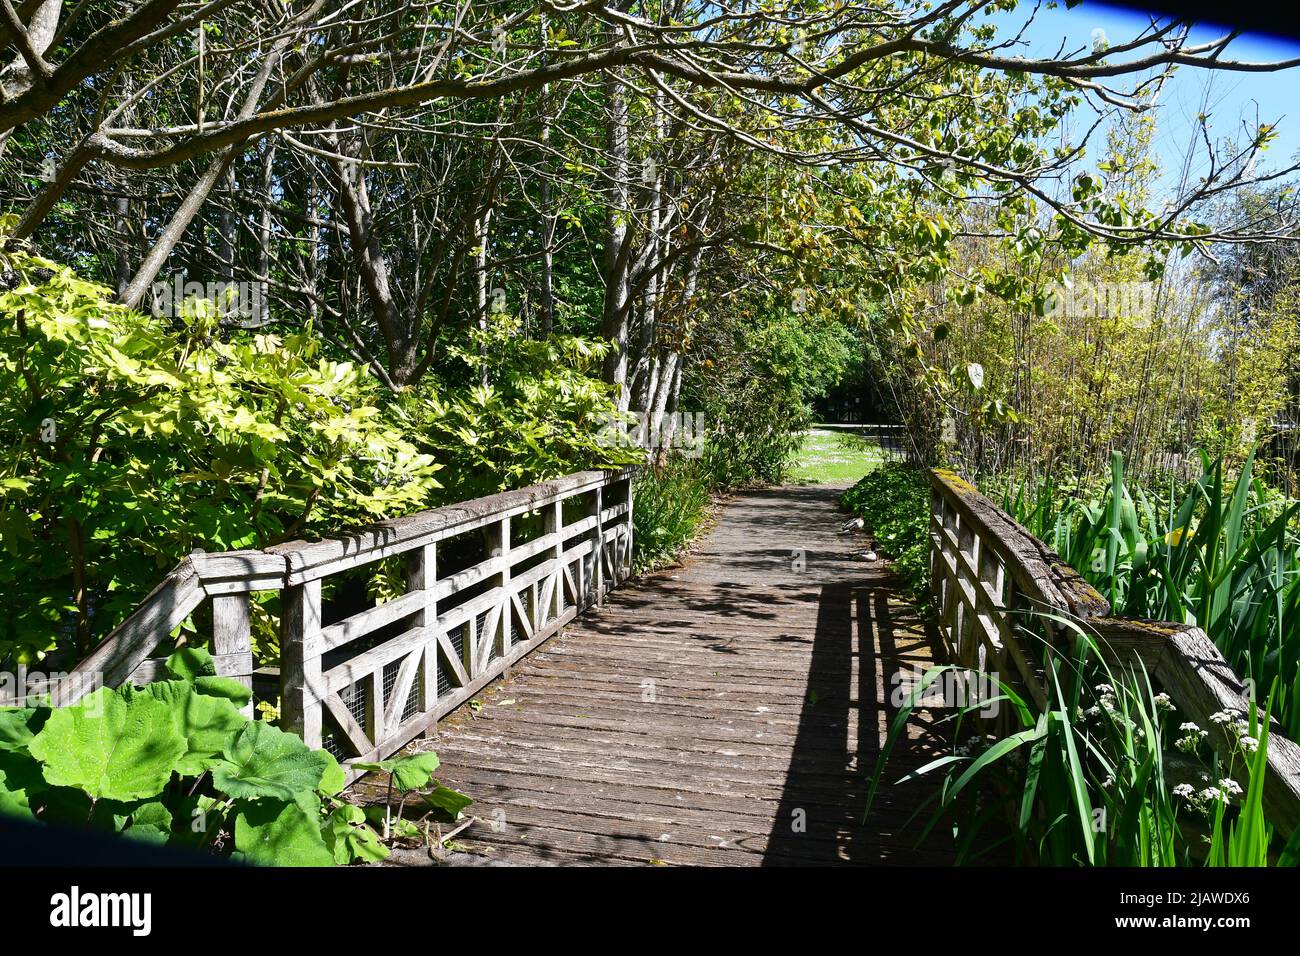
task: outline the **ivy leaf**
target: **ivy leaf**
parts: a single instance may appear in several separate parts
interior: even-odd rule
[[[43,764],[44,779],[52,785],[78,788],[94,798],[127,801],[159,794],[187,747],[168,705],[148,694],[123,695],[103,687],[74,706],[55,709],[29,746],[29,753]]]
[[[232,744],[224,752],[224,759],[216,761],[212,769],[213,783],[231,797],[248,798],[272,797],[287,802],[291,802],[316,789],[328,767],[329,757],[323,753],[309,749],[300,738],[261,721],[253,721],[248,723]]]
[[[270,866],[330,866],[334,864],[334,856],[326,845],[316,819],[295,803],[272,800],[256,800],[243,805],[235,819],[235,845],[249,863]]]
[[[971,362],[966,369],[968,379],[972,388],[977,391],[981,389],[984,383],[985,373],[984,367],[979,363]]]

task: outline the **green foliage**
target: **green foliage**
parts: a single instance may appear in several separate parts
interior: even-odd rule
[[[704,467],[697,458],[672,457],[663,468],[642,470],[633,481],[633,571],[639,574],[669,564],[678,559],[705,522],[711,498],[709,484]]]
[[[79,653],[126,615],[170,567],[194,549],[225,550],[263,546],[286,538],[416,509],[430,500],[436,467],[379,408],[376,387],[363,369],[323,358],[309,328],[283,337],[223,329],[209,308],[166,323],[113,305],[109,292],[48,261],[17,252],[0,254],[0,272],[10,278],[0,294],[0,582],[10,605],[0,632],[0,658],[29,663],[57,646],[61,634],[70,634]]]
[[[43,776],[49,785],[77,787],[93,798],[125,801],[157,795],[170,779],[173,769],[187,749],[187,741],[167,704],[152,695],[120,695],[105,687],[88,696],[80,706],[54,709],[42,729],[28,745],[28,753],[43,764]]]
[[[345,779],[337,762],[327,752],[310,750],[297,736],[242,716],[223,685],[204,682],[213,662],[201,649],[175,653],[167,664],[177,679],[140,687],[102,688],[68,708],[0,709],[0,812],[41,820],[87,825],[154,842],[207,850],[265,866],[326,865],[383,859],[388,851],[350,805],[336,797]]]
[[[955,742],[952,752],[927,763],[897,782],[936,777],[942,780],[925,831],[949,822],[962,862],[972,862],[1010,841],[1021,863],[1072,866],[1129,866],[1268,865],[1273,832],[1261,812],[1268,723],[1229,712],[1214,715],[1215,727],[1206,729],[1180,718],[1167,695],[1155,693],[1145,672],[1111,673],[1089,637],[1076,629],[1076,652],[1069,659],[1047,656],[1051,698],[1042,709],[991,674],[974,675],[988,681],[994,692],[976,703],[961,703],[940,721]],[[870,783],[868,814],[891,754],[913,714],[944,677],[966,672],[945,666],[929,670],[895,716]],[[1223,760],[1205,744],[1211,731],[1225,734],[1232,743],[1229,758]],[[996,705],[1004,717],[997,725],[976,716]],[[1017,627],[1033,627],[1033,622],[1021,620]]]
[[[420,386],[399,403],[409,432],[446,467],[439,477],[445,482],[439,502],[454,502],[535,483],[590,468],[614,468],[640,460],[634,452],[600,441],[600,429],[615,413],[612,388],[599,380],[599,362],[609,349],[608,343],[558,334],[539,340],[522,335],[517,322],[502,314],[495,314],[485,331],[473,330],[447,348],[450,366],[437,382]]]
[[[892,461],[872,471],[844,493],[841,499],[843,507],[864,519],[865,525],[881,548],[893,558],[893,565],[917,597],[924,598],[929,588],[929,563],[928,559],[930,507],[929,483],[925,472],[915,467]]]
[[[857,343],[854,335],[845,325],[826,316],[795,313],[766,298],[748,308],[718,316],[716,324],[700,332],[682,388],[681,409],[702,414],[708,428],[702,463],[713,488],[724,489],[784,481],[802,445],[805,431],[812,422],[811,400],[838,381],[850,364]]]
[[[1171,479],[1164,488],[1147,488],[1126,478],[1123,457],[1113,456],[1110,483],[1098,493],[1064,492],[1048,482],[1032,488],[1024,484],[1005,494],[1007,509],[1093,583],[1109,599],[1116,614],[1196,624],[1203,628],[1238,672],[1259,687],[1278,685],[1275,710],[1289,736],[1300,734],[1300,536],[1295,528],[1300,502],[1283,500],[1253,475],[1253,452],[1233,483],[1227,479],[1223,460],[1203,460],[1203,476],[1188,484]]]
[[[388,785],[384,805],[367,808],[368,818],[382,824],[384,841],[393,836],[415,838],[421,835],[417,827],[401,815],[410,796],[419,792],[429,811],[454,822],[472,801],[469,797],[434,780],[432,775],[439,765],[439,760],[434,752],[426,752],[406,755],[377,762],[354,764],[360,769],[382,772],[388,774]],[[392,806],[394,790],[401,796],[397,807]]]
[[[359,769],[389,773],[391,785],[402,793],[429,787],[433,772],[439,767],[439,759],[435,753],[427,752],[371,763],[356,763]]]

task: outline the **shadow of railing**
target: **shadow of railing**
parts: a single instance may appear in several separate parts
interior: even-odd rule
[[[889,599],[901,586],[891,574],[877,579],[830,584],[822,587],[806,689],[791,759],[763,865],[900,864],[944,864],[952,861],[948,850],[913,846],[924,825],[920,819],[907,823],[931,791],[922,781],[895,787],[889,783],[938,756],[939,739],[925,711],[916,711],[909,731],[896,744],[869,819],[863,819],[869,781],[877,760],[882,739],[897,711],[891,702],[891,692],[903,675],[934,660],[940,652],[915,612]]]

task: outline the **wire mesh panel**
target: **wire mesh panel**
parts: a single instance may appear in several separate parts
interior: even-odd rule
[[[453,648],[459,661],[464,659],[464,651],[468,621],[448,631],[448,642]],[[449,669],[440,657],[437,673],[438,689],[438,696],[441,697],[448,694],[457,686],[450,676]]]
[[[383,706],[386,713],[392,703],[400,670],[406,658],[401,658],[385,665],[383,672]],[[418,674],[408,692],[405,700],[400,718],[401,723],[407,721],[418,712],[420,681]]]

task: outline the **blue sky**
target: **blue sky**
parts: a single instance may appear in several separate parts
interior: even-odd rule
[[[1269,73],[1210,72],[1186,67],[1179,69],[1162,94],[1158,112],[1157,150],[1162,168],[1162,184],[1168,189],[1177,185],[1190,140],[1200,140],[1195,117],[1204,110],[1210,117],[1209,128],[1216,140],[1241,138],[1246,129],[1253,131],[1259,123],[1278,123],[1278,137],[1256,165],[1257,173],[1287,165],[1300,153],[1300,69]],[[1073,9],[1041,7],[1024,36],[1025,44],[1014,51],[1021,55],[1055,55],[1065,40],[1065,52],[1091,48],[1094,29],[1103,29],[1111,45],[1136,38],[1149,23],[1149,17],[1137,11],[1085,0]],[[1300,57],[1300,42],[1254,34],[1237,38],[1229,48],[1229,56],[1236,60],[1267,61]],[[1227,31],[1222,26],[1206,25],[1193,29],[1193,41],[1217,38]],[[1089,166],[1099,161],[1105,141],[1101,131],[1090,143],[1087,160]],[[1006,21],[1017,28],[1034,9],[1032,3],[1023,3]],[[1193,166],[1192,179],[1204,171],[1204,149],[1202,145]],[[1095,115],[1089,110],[1080,116],[1080,122]]]

